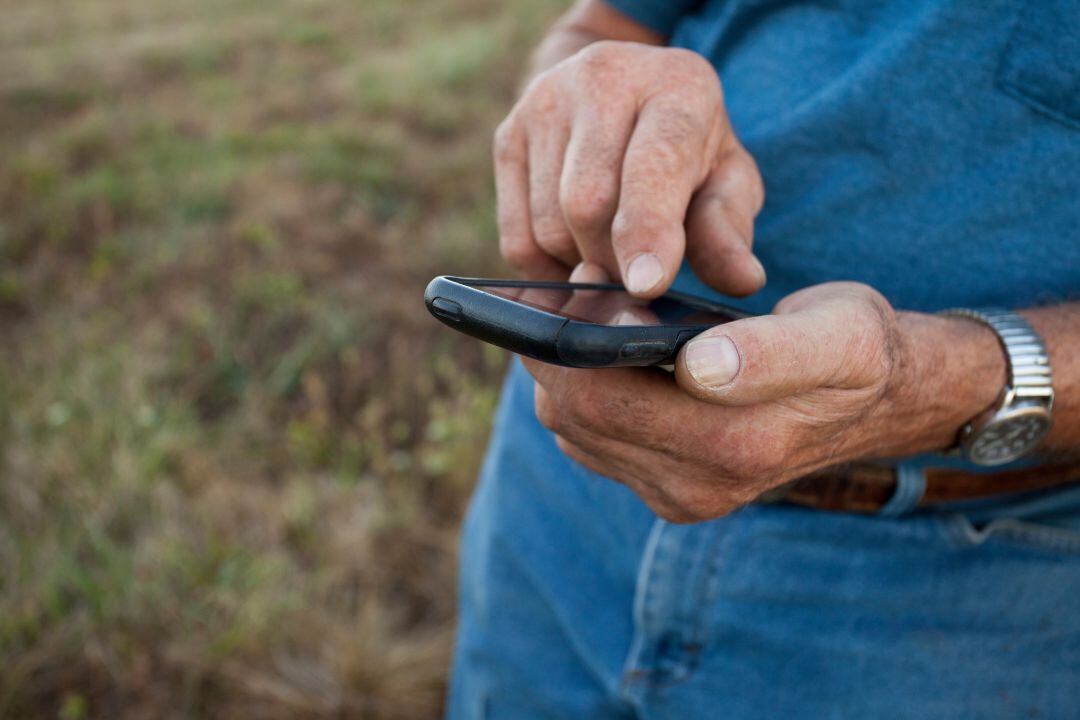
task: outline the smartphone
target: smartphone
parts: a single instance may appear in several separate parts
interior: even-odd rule
[[[451,328],[522,355],[558,365],[583,368],[665,365],[673,363],[680,348],[691,338],[709,328],[747,316],[735,308],[673,291],[650,301],[631,296],[621,285],[523,281],[440,276],[433,279],[425,291],[425,302],[431,314]]]

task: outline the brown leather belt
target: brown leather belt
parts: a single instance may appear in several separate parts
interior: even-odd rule
[[[897,469],[891,465],[853,464],[831,468],[796,480],[767,493],[758,500],[765,502],[788,502],[819,509],[863,513],[876,513],[886,506],[894,496],[899,485]],[[1080,461],[1067,464],[1043,465],[1008,471],[977,473],[950,468],[928,468],[924,470],[925,488],[916,506],[922,506],[976,499],[1042,489],[1080,481]]]

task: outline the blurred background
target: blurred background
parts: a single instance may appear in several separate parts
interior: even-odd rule
[[[491,130],[509,108],[530,47],[566,2],[545,0],[0,0],[0,716],[16,718],[329,717],[430,718],[440,713],[453,635],[457,529],[485,444],[505,355],[442,328],[423,309],[422,288],[436,273],[499,275],[489,152]]]

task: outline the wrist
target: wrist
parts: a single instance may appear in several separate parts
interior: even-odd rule
[[[925,452],[942,451],[955,445],[960,429],[968,422],[997,402],[1006,381],[1006,361],[998,340],[991,329],[963,319],[908,312],[897,313],[897,336],[892,373],[878,410],[871,419],[876,428],[874,445],[868,451],[873,457],[901,457]]]

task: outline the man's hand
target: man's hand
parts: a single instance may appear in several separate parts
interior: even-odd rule
[[[526,360],[526,366],[536,379],[536,413],[541,422],[555,433],[561,450],[586,467],[627,484],[660,516],[680,523],[722,516],[777,485],[827,466],[866,457],[889,457],[948,447],[961,424],[991,404],[1004,379],[1004,360],[993,334],[967,321],[894,311],[882,296],[867,286],[851,283],[828,283],[797,292],[780,302],[772,315],[745,319],[715,327],[688,343],[679,356],[675,378],[653,369],[574,370]],[[947,345],[970,348],[977,364],[964,363]]]
[[[501,251],[505,258],[529,278],[562,279],[582,260],[599,265],[639,297],[656,297],[669,287],[685,254],[699,276],[718,290],[733,295],[751,294],[765,283],[764,269],[751,252],[754,219],[764,202],[763,185],[755,163],[735,137],[724,108],[720,80],[707,60],[689,51],[627,42],[596,41],[535,78],[496,134],[494,149]]]

